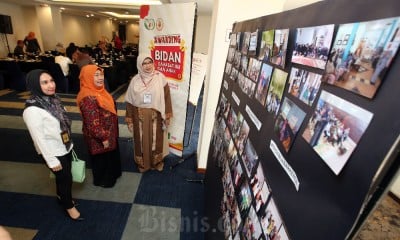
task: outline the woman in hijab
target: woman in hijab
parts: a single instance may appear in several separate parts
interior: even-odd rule
[[[161,72],[155,70],[153,57],[147,55],[139,55],[137,61],[138,74],[131,80],[125,97],[126,105],[126,121],[129,131],[133,132],[134,144],[134,159],[140,172],[144,172],[151,169],[155,169],[159,171],[163,170],[164,163],[163,159],[168,153],[167,127],[172,116],[172,107],[169,87],[165,77]]]
[[[66,209],[67,214],[72,220],[79,221],[83,220],[80,213],[76,208],[71,194],[72,182],[71,167],[72,155],[71,151],[73,147],[71,136],[71,121],[68,117],[66,111],[59,98],[55,93],[56,89],[55,81],[47,71],[38,69],[29,72],[26,78],[27,84],[27,88],[31,93],[31,97],[26,101],[23,116],[24,121],[29,131],[38,154],[40,154],[50,169],[55,174],[56,187],[56,191],[59,203]]]
[[[82,127],[84,138],[88,148],[91,159],[91,163],[93,176],[93,185],[106,188],[110,188],[114,186],[117,180],[121,175],[121,165],[118,141],[119,136],[118,121],[116,106],[113,97],[107,91],[104,86],[104,74],[103,69],[95,65],[90,64],[83,67],[80,73],[80,90],[77,97],[77,104],[81,112],[83,122]]]

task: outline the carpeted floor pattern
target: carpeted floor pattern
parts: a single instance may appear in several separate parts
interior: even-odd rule
[[[164,171],[150,171],[143,174],[139,173],[133,161],[132,139],[124,123],[125,106],[122,100],[127,86],[122,86],[112,93],[117,102],[120,127],[120,147],[123,175],[112,190],[92,186],[91,163],[87,161],[86,181],[82,184],[73,184],[73,195],[85,220],[81,222],[75,222],[69,219],[58,204],[54,196],[54,180],[49,178],[49,170],[36,154],[30,137],[21,116],[25,99],[29,96],[29,92],[17,92],[7,89],[0,90],[0,225],[5,226],[15,240],[86,240],[90,239],[103,240],[138,240],[161,239],[203,240],[208,221],[203,216],[204,192],[203,175],[196,172],[196,154],[200,113],[193,105],[188,104],[183,158],[172,155],[166,156]],[[368,218],[358,234],[354,239],[358,240],[381,239],[400,239],[400,204],[391,197],[386,197]],[[80,158],[89,159],[82,135],[80,115],[75,103],[76,95],[60,94],[73,122],[72,126],[75,149]],[[202,93],[197,108],[201,109]]]
[[[54,197],[55,186],[54,180],[49,178],[49,170],[37,155],[28,132],[21,117],[25,100],[29,96],[29,92],[18,92],[7,89],[0,90],[0,150],[2,154],[0,158],[0,224],[8,229],[14,240],[22,239],[49,240],[81,240],[91,239],[102,240],[135,239],[205,239],[200,225],[203,217],[204,187],[202,183],[203,175],[196,172],[196,154],[200,111],[195,111],[195,107],[189,104],[188,109],[183,158],[171,154],[165,158],[165,166],[162,172],[150,171],[143,174],[139,173],[133,161],[133,143],[124,123],[125,108],[123,97],[127,86],[122,86],[112,93],[117,102],[120,129],[120,137],[119,141],[123,173],[114,188],[108,189],[92,186],[91,163],[87,161],[87,178],[83,184],[73,183],[73,196],[79,204],[78,208],[86,220],[82,222],[76,222],[69,219]],[[66,106],[70,117],[73,121],[72,128],[76,152],[81,159],[89,159],[81,132],[81,118],[75,102],[75,94],[59,94]],[[197,109],[201,109],[201,98]]]

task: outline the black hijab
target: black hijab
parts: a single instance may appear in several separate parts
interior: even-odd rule
[[[70,137],[71,133],[71,120],[68,118],[66,110],[62,104],[60,99],[56,94],[52,95],[45,95],[41,89],[40,80],[40,76],[44,73],[51,74],[44,70],[40,69],[36,69],[29,72],[26,77],[26,84],[27,90],[31,91],[31,96],[27,101],[26,99],[25,108],[32,106],[35,106],[43,109],[47,111],[52,115],[59,120],[60,124],[61,131],[67,131]]]

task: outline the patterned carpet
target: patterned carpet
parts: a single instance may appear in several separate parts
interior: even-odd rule
[[[193,106],[189,104],[187,118],[187,131],[193,135],[185,134],[185,148],[184,153],[185,161],[177,165],[181,158],[171,155],[167,156],[164,172],[151,171],[144,174],[139,173],[133,161],[132,141],[123,122],[124,111],[123,96],[126,86],[116,90],[113,95],[117,101],[120,126],[120,146],[123,174],[113,189],[106,189],[95,187],[91,184],[90,162],[88,162],[87,179],[83,184],[73,184],[73,194],[79,205],[79,209],[86,218],[84,222],[74,222],[68,219],[54,198],[54,181],[49,178],[49,171],[37,156],[28,133],[21,117],[24,102],[30,93],[0,89],[0,150],[2,154],[0,161],[0,224],[7,228],[14,240],[25,240],[29,239],[42,240],[84,240],[89,239],[104,240],[131,239],[174,239],[191,240],[204,239],[204,233],[207,222],[203,217],[204,192],[203,175],[196,173],[196,154],[200,111],[195,111]],[[400,204],[388,196],[381,201],[362,226],[355,240],[385,239],[400,239]],[[88,159],[87,151],[83,142],[79,112],[75,105],[75,95],[60,95],[73,121],[73,137],[78,155],[83,159]],[[197,108],[201,109],[201,97]],[[189,131],[193,120],[194,128]]]
[[[57,240],[94,239],[98,240],[133,239],[204,239],[204,235],[200,228],[200,220],[203,216],[204,188],[202,183],[203,175],[196,172],[196,154],[200,111],[194,111],[195,107],[189,104],[187,118],[187,132],[193,135],[185,134],[184,162],[177,164],[183,159],[171,154],[166,157],[164,171],[151,171],[143,174],[139,173],[133,161],[132,139],[123,121],[125,113],[123,99],[126,86],[122,86],[112,93],[117,102],[120,130],[120,148],[123,174],[113,189],[94,187],[91,183],[92,178],[90,161],[87,162],[86,181],[82,184],[73,184],[73,196],[79,204],[78,208],[86,220],[82,222],[75,222],[70,220],[58,204],[54,196],[54,180],[49,178],[49,171],[45,165],[37,156],[21,116],[25,99],[29,96],[29,92],[18,92],[6,89],[0,90],[0,150],[2,154],[0,161],[0,224],[6,227],[14,239]],[[76,95],[68,94],[59,94],[72,120],[72,136],[78,156],[83,159],[89,159],[81,132],[80,115],[75,102]],[[197,107],[201,109],[201,98]],[[193,131],[189,129],[193,120]]]
[[[364,224],[361,228],[359,233],[355,240],[373,240],[380,239],[391,240],[400,239],[400,203],[395,200],[394,198],[387,194],[383,199],[377,206],[376,208],[367,219]]]

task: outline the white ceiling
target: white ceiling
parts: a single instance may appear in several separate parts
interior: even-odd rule
[[[108,0],[109,3],[100,5],[101,4],[75,3],[67,3],[68,0],[64,2],[54,2],[50,0],[0,0],[3,2],[24,6],[34,6],[42,4],[46,4],[54,6],[66,8],[63,12],[74,15],[85,16],[88,14],[94,14],[95,18],[96,16],[111,17],[101,12],[113,12],[121,14],[139,15],[139,7],[136,7],[124,5],[118,5],[112,0]],[[197,8],[198,14],[203,15],[211,15],[212,13],[213,4],[214,0],[159,0],[163,3],[174,3],[193,2],[197,2]],[[124,18],[120,18],[117,20],[124,20]]]

